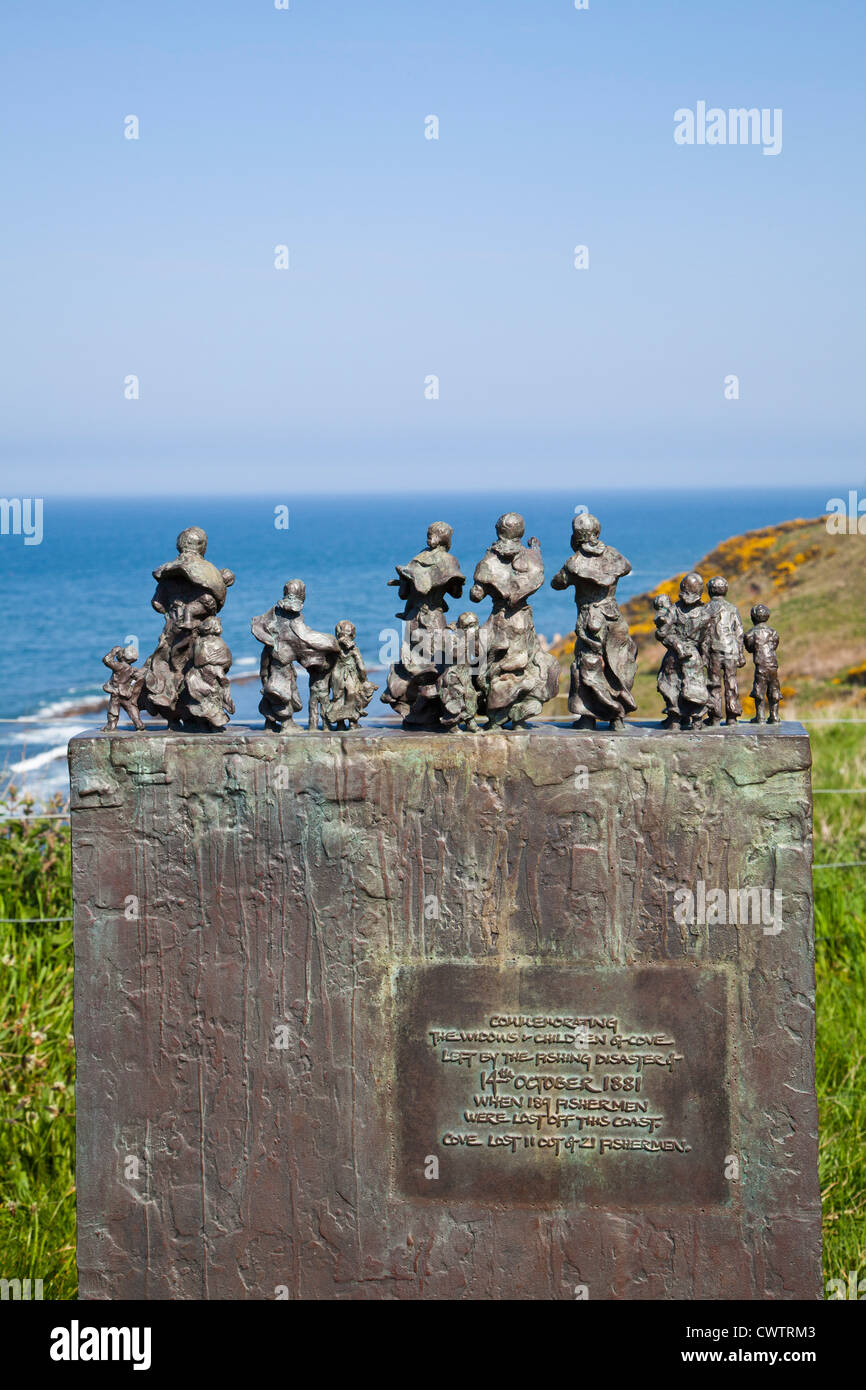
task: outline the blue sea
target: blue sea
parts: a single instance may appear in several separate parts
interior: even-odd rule
[[[3,596],[0,630],[0,770],[39,799],[67,787],[66,744],[73,733],[102,724],[103,654],[132,634],[137,637],[142,661],[157,643],[162,619],[151,607],[154,568],[174,556],[176,534],[187,525],[202,525],[209,535],[208,558],[237,574],[221,616],[224,635],[235,657],[232,672],[237,721],[257,723],[259,645],[250,633],[250,618],[273,606],[288,578],[301,577],[307,585],[306,620],[311,626],[331,632],[339,619],[352,619],[373,680],[383,689],[382,644],[400,606],[388,584],[395,567],[424,548],[427,524],[442,519],[454,526],[453,550],[468,577],[494,537],[494,521],[504,510],[518,510],[541,543],[548,579],[568,557],[571,521],[576,508],[586,506],[602,520],[603,538],[630,558],[634,573],[619,585],[620,598],[629,597],[690,566],[728,536],[796,517],[822,515],[829,493],[826,486],[811,489],[673,492],[577,488],[573,491],[448,495],[300,497],[294,501],[255,497],[44,500],[42,542],[25,546],[23,536],[0,535],[0,571]],[[537,629],[548,641],[573,629],[574,603],[547,585],[531,601]],[[276,527],[275,507],[288,506],[288,527]],[[452,605],[452,616],[471,606],[467,598]],[[388,713],[375,696],[371,711]]]

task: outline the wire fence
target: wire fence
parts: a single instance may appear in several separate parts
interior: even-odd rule
[[[61,820],[68,821],[71,813],[67,812],[45,813],[25,813],[14,815],[0,815],[0,823],[7,822],[22,822],[52,820]]]
[[[41,924],[50,924],[69,923],[74,921],[73,916],[65,916],[50,918],[43,917],[21,918],[0,918],[0,924],[24,924],[28,925]]]
[[[70,811],[61,812],[31,812],[0,815],[0,822],[35,822],[49,820],[70,821]],[[31,925],[64,924],[74,922],[73,916],[57,917],[0,918],[0,924]],[[65,722],[76,723],[81,721],[69,716],[50,719],[36,716],[17,719],[0,718],[0,724],[31,724],[54,725]],[[813,862],[813,871],[866,869],[866,859],[857,861]],[[838,725],[866,725],[866,719],[847,719],[803,718],[795,721],[803,724]],[[813,788],[813,795],[866,795],[866,788]]]

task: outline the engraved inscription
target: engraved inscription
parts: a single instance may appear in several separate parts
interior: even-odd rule
[[[507,1204],[639,1206],[690,1202],[727,1203],[733,1199],[724,1171],[726,1154],[732,1153],[729,1108],[726,975],[719,968],[683,966],[583,969],[569,965],[436,964],[400,968],[394,981],[397,1073],[395,1122],[397,1183],[403,1195],[426,1200],[460,1199]],[[438,1157],[435,1180],[425,1176],[424,1163],[431,1154]]]
[[[690,1153],[688,1139],[666,1133],[666,1118],[654,1095],[653,1079],[659,1067],[670,1074],[684,1059],[671,1035],[621,1028],[618,1018],[555,1014],[503,1015],[496,1013],[477,1028],[433,1027],[427,1037],[440,1066],[464,1068],[467,1090],[466,1105],[456,1122],[438,1138],[442,1147],[480,1146],[513,1154],[532,1149],[555,1158],[580,1151],[598,1155],[626,1150],[652,1154]]]

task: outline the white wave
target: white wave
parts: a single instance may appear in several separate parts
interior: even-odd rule
[[[97,712],[104,708],[106,703],[106,695],[81,695],[51,702],[39,708],[35,714],[18,716],[13,721],[23,725],[41,723],[64,718],[76,718],[81,714],[91,710]]]
[[[67,743],[65,742],[10,765],[8,769],[9,773],[27,774],[42,768],[46,765],[60,758],[65,758],[67,753]],[[85,732],[84,728],[77,728],[71,732],[78,733]]]
[[[38,747],[55,744],[60,740],[69,740],[73,735],[93,729],[94,725],[77,720],[73,722],[59,722],[52,724],[31,725],[24,729],[13,728],[3,733],[2,742],[18,745],[32,745]]]

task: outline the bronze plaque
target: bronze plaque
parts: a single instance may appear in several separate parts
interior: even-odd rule
[[[642,1206],[729,1202],[732,1184],[724,1174],[731,1146],[728,1093],[727,982],[722,969],[685,966],[583,969],[563,965],[503,966],[444,963],[400,968],[396,975],[398,1185],[405,1197],[509,1204]]]

